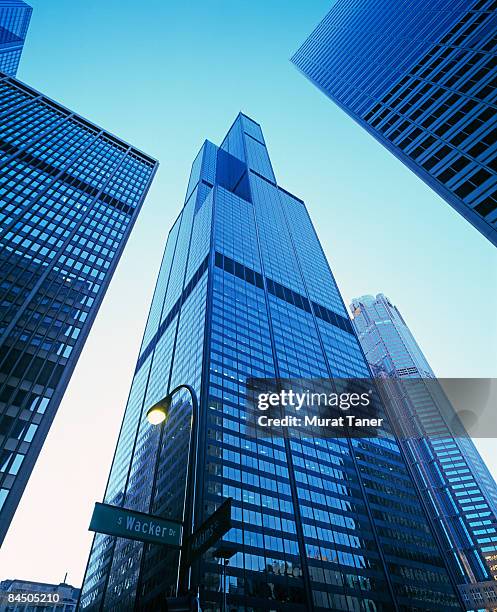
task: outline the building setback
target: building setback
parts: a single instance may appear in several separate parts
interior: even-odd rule
[[[455,414],[441,386],[399,311],[382,293],[375,297],[365,296],[352,300],[353,322],[366,357],[375,376],[393,378],[379,385],[386,395],[385,404],[397,426],[400,440],[447,560],[467,609],[497,609],[497,486],[470,438],[457,436],[453,425]]]
[[[0,0],[0,71],[11,76],[16,75],[30,20],[32,12],[32,8],[27,4],[21,0]]]
[[[421,178],[491,242],[497,244],[497,0],[360,0],[338,0],[291,59],[305,76]]]
[[[198,465],[194,516],[196,527],[228,497],[233,497],[233,527],[224,538],[237,551],[228,568],[228,609],[286,610],[294,612],[313,610],[455,610],[459,607],[445,567],[395,439],[255,439],[245,432],[246,377],[368,377],[370,372],[304,203],[277,185],[260,125],[240,113],[219,148],[207,140],[193,163],[184,205],[169,234],[105,495],[105,502],[176,520],[182,519],[190,417],[189,396],[178,394],[163,428],[151,427],[144,413],[178,384],[190,383],[200,396]],[[165,596],[174,593],[178,569],[178,553],[165,547],[97,534],[93,543],[80,598],[81,610],[162,610]],[[192,587],[199,585],[203,611],[219,610],[222,594],[221,567],[211,548],[192,568]]]
[[[4,538],[110,281],[145,197],[157,165],[155,160],[15,79],[4,75],[0,79],[0,471],[0,544]]]

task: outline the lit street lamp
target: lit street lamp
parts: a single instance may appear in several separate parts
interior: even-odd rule
[[[184,527],[183,542],[193,533],[195,493],[196,485],[198,438],[199,408],[198,398],[193,386],[186,384],[181,384],[174,388],[168,395],[148,409],[146,415],[148,422],[152,425],[160,425],[165,422],[169,414],[171,408],[173,396],[179,391],[183,389],[187,390],[190,394],[192,402],[192,411],[190,435],[189,450],[189,458],[187,467],[185,499],[186,498],[183,514],[183,523]],[[177,594],[179,590],[180,585],[185,587],[185,592],[189,587],[189,575],[188,568],[184,566],[184,560],[185,554],[183,550],[180,553],[180,569],[178,577]]]

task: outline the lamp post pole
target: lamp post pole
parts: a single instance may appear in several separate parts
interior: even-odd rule
[[[172,404],[172,399],[175,394],[183,389],[187,390],[191,396],[192,404],[192,412],[189,449],[189,457],[187,466],[185,500],[183,511],[183,543],[193,532],[195,494],[196,484],[198,441],[199,409],[199,404],[197,395],[194,388],[190,385],[186,384],[181,384],[176,387],[164,398],[151,407],[147,412],[147,418],[151,424],[156,425],[163,423],[167,416]],[[176,591],[178,596],[180,589],[186,592],[189,587],[189,569],[185,564],[185,552],[183,549],[180,553],[180,564]]]
[[[223,543],[214,553],[214,557],[223,560],[223,587],[222,608],[222,612],[227,612],[227,567],[231,558],[235,555],[237,551],[236,547],[229,543]]]
[[[227,608],[227,601],[226,580],[226,571],[229,560],[227,559],[223,559],[223,609],[222,607],[223,612],[226,612]]]

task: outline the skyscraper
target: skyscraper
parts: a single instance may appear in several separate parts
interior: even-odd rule
[[[32,12],[32,8],[27,4],[21,0],[0,0],[0,71],[14,77],[17,71]]]
[[[64,392],[153,177],[157,162],[131,146],[13,78],[1,76],[0,84],[0,296],[0,543],[4,537],[55,415]]]
[[[419,488],[454,576],[468,609],[497,609],[497,487],[470,438],[453,435],[451,407],[431,368],[397,308],[383,294],[366,296],[353,300],[351,308],[354,316],[353,322],[366,357],[376,375],[394,379],[390,384],[380,385],[390,397],[391,406],[400,431],[399,437]]]
[[[295,65],[321,90],[421,178],[491,242],[497,246],[497,47],[497,4],[494,0],[374,0],[339,0],[291,59]]]
[[[184,205],[169,234],[105,495],[105,502],[177,520],[182,519],[190,417],[189,396],[178,396],[161,431],[147,424],[145,411],[180,383],[193,385],[200,397],[199,439],[194,517],[196,528],[228,497],[233,497],[232,528],[223,539],[237,551],[228,568],[228,608],[259,610],[439,610],[459,609],[449,578],[395,439],[255,439],[245,433],[247,377],[368,377],[370,373],[341,297],[303,201],[277,185],[260,125],[240,113],[219,148],[207,140],[193,163]],[[161,610],[164,597],[174,592],[178,569],[178,553],[165,547],[99,534],[94,539],[80,600],[81,610]],[[192,566],[192,586],[199,586],[203,611],[219,610],[222,594],[221,566],[211,550]]]

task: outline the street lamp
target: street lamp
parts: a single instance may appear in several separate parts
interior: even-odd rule
[[[160,425],[168,418],[172,403],[173,396],[179,391],[183,389],[187,390],[191,396],[192,404],[192,411],[189,448],[189,458],[187,468],[186,482],[185,505],[183,511],[183,523],[184,527],[183,542],[193,533],[195,493],[196,485],[198,438],[199,408],[198,398],[194,388],[190,385],[186,384],[181,384],[174,388],[168,395],[148,409],[146,416],[148,422],[152,425]],[[180,569],[178,577],[177,594],[180,586],[184,586],[185,591],[189,588],[189,575],[187,567],[184,567],[184,551],[180,551]]]
[[[158,425],[165,421],[167,417],[169,406],[165,407],[162,403],[158,403],[150,408],[147,412],[147,419],[151,425]]]

